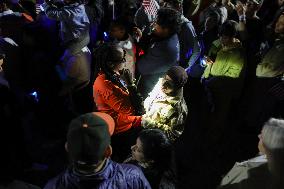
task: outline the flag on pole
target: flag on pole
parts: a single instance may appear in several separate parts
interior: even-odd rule
[[[142,4],[146,13],[149,15],[153,16],[157,16],[156,15],[158,11],[158,8],[156,4],[155,0],[143,0]]]

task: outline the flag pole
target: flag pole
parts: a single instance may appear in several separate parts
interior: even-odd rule
[[[115,0],[113,0],[112,13],[112,19],[115,20]]]

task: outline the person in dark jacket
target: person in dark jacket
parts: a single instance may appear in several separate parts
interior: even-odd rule
[[[168,8],[159,9],[156,20],[153,24],[153,30],[150,48],[147,49],[145,55],[139,60],[137,62],[138,71],[141,75],[141,79],[138,87],[140,88],[143,96],[147,96],[148,93],[152,90],[154,86],[157,82],[160,77],[163,77],[169,68],[178,64],[180,51],[179,42],[177,34],[180,29],[181,21],[181,15],[176,10]]]
[[[198,64],[201,51],[201,47],[199,43],[197,35],[195,31],[195,29],[191,21],[188,19],[182,14],[181,17],[181,29],[178,35],[180,46],[180,56],[179,65],[188,70],[188,74],[193,78],[196,74],[195,67],[197,66],[194,64]],[[172,8],[180,12],[181,13],[183,12],[182,7],[183,0],[164,0],[163,7],[167,7]]]
[[[119,164],[111,160],[110,157],[112,153],[112,149],[110,145],[110,136],[114,130],[114,120],[108,114],[97,112],[84,114],[76,118],[70,123],[67,137],[67,141],[65,146],[69,156],[71,159],[71,165],[62,173],[48,182],[44,189],[84,189],[95,188],[99,189],[108,188],[127,189],[125,188],[142,189],[150,189],[151,187],[140,169],[132,165],[124,164]]]

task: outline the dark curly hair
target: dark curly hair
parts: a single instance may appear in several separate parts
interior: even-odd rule
[[[138,137],[142,143],[142,147],[145,159],[148,160],[154,160],[154,167],[155,167],[162,172],[168,170],[172,161],[172,145],[167,137],[164,132],[158,129],[146,129],[141,132]]]
[[[120,81],[120,77],[113,70],[114,67],[124,62],[125,60],[125,50],[123,56],[119,50],[120,47],[112,43],[104,43],[102,44],[94,50],[94,78],[96,78],[101,70],[106,76],[106,78],[122,89],[126,91],[127,90]]]
[[[181,25],[181,13],[171,8],[162,8],[158,10],[157,16],[156,23],[162,27],[165,28],[169,29],[171,35],[172,34],[177,33],[180,31]]]

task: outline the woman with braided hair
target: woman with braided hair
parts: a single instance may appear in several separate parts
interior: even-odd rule
[[[129,153],[130,146],[134,144],[138,134],[141,129],[141,116],[139,116],[133,104],[132,95],[134,85],[130,78],[129,74],[121,74],[126,52],[121,48],[116,45],[105,43],[100,46],[96,49],[94,54],[95,68],[95,81],[93,87],[93,96],[98,111],[106,113],[110,115],[114,118],[116,124],[114,134],[112,138],[112,143],[114,151],[114,157],[118,161],[125,159]],[[130,72],[126,71],[124,72],[128,73]]]

